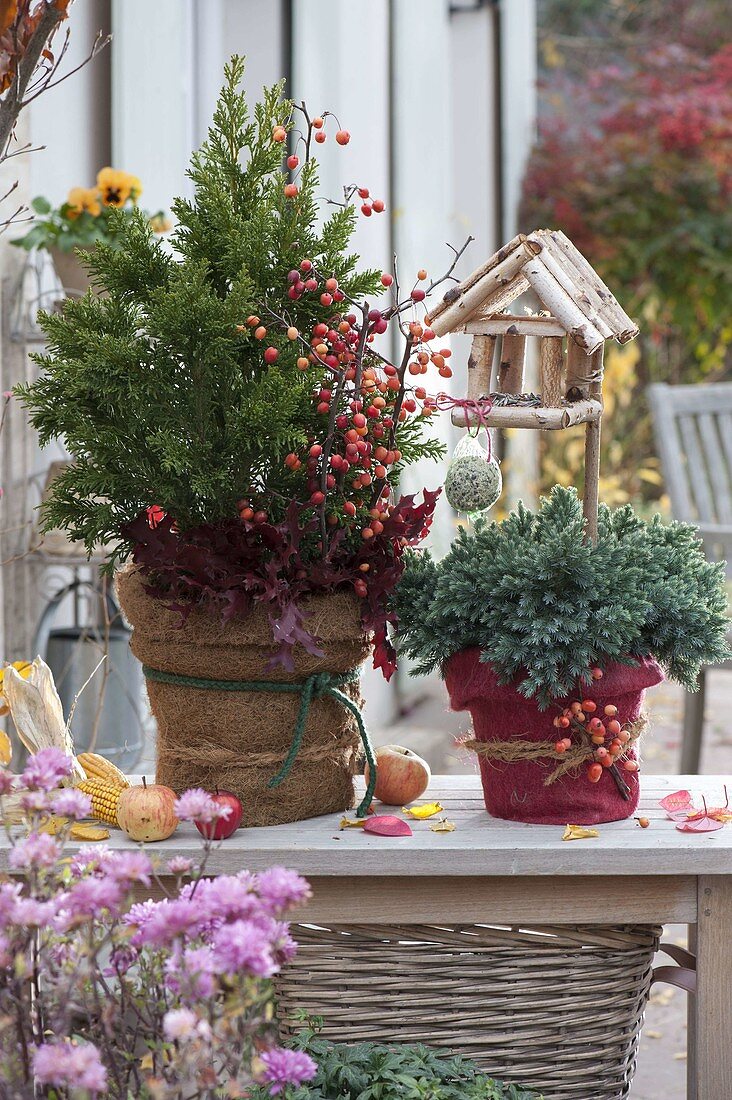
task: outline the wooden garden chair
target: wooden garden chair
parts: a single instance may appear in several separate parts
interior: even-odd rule
[[[732,383],[681,385],[672,386],[659,382],[650,386],[648,392],[658,451],[674,517],[697,525],[707,556],[714,561],[726,560],[728,575],[732,577]],[[681,764],[681,774],[697,774],[699,769],[704,722],[707,669],[702,669],[697,692],[685,694]],[[732,668],[732,660],[723,667]]]

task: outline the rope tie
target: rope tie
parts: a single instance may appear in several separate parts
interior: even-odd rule
[[[369,778],[365,795],[356,812],[358,817],[365,816],[373,798],[376,781],[376,764],[371,744],[359,707],[341,688],[358,680],[359,674],[357,670],[342,674],[323,672],[312,675],[303,681],[293,683],[262,680],[246,681],[214,680],[165,672],[145,665],[142,670],[147,679],[167,684],[213,690],[246,692],[253,691],[300,695],[300,702],[291,744],[286,757],[279,771],[268,783],[269,788],[276,788],[287,778],[296,760],[301,747],[310,707],[314,699],[331,697],[351,713],[356,722],[369,770]]]

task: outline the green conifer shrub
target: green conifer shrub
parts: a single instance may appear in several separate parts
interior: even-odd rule
[[[283,100],[280,84],[266,91],[251,118],[240,88],[244,60],[230,61],[208,138],[192,160],[193,198],[174,201],[173,251],[162,243],[140,213],[117,215],[115,248],[100,242],[87,261],[104,296],[91,293],[40,319],[48,341],[37,382],[17,389],[43,444],[62,438],[74,461],[55,482],[43,513],[44,528],[63,527],[90,550],[106,546],[110,567],[130,556],[145,572],[151,590],[184,613],[202,604],[228,616],[246,613],[256,601],[267,605],[282,661],[289,662],[296,641],[317,652],[300,607],[303,596],[350,585],[362,601],[364,625],[375,633],[375,663],[391,675],[395,654],[387,636],[386,597],[401,572],[403,548],[426,534],[437,494],[426,493],[422,504],[396,495],[401,469],[418,458],[439,456],[441,446],[423,430],[435,406],[423,390],[417,399],[408,369],[413,351],[430,349],[415,311],[444,277],[400,293],[398,277],[360,268],[347,247],[359,212],[383,210],[349,184],[322,221],[313,138],[330,124]],[[397,326],[404,350],[393,366],[372,343],[373,337]],[[339,130],[335,141],[345,145],[350,135]]]
[[[461,529],[446,557],[436,563],[429,553],[411,552],[394,598],[402,650],[417,663],[416,672],[424,673],[441,666],[454,652],[477,646],[505,684],[518,676],[520,692],[546,707],[553,699],[568,697],[579,683],[589,681],[589,669],[612,661],[631,664],[635,658],[653,657],[670,677],[693,690],[701,665],[717,663],[728,655],[725,639],[728,626],[724,563],[708,563],[692,525],[664,522],[658,516],[646,523],[627,505],[616,510],[600,507],[598,544],[585,540],[581,505],[574,490],[556,486],[534,514],[522,505],[502,522],[479,522],[473,530]]]

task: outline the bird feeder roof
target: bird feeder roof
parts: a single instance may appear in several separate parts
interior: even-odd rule
[[[438,337],[458,330],[476,334],[531,333],[538,335],[568,335],[587,354],[594,352],[610,337],[624,344],[638,335],[639,328],[623,309],[588,261],[560,230],[539,229],[527,235],[518,235],[463,281],[450,289],[439,304],[430,313],[430,326]],[[527,317],[512,317],[505,312],[517,298],[532,289],[541,302],[543,314]]]

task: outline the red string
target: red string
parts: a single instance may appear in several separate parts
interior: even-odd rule
[[[494,405],[490,397],[482,397],[477,399],[465,398],[457,398],[443,392],[438,394],[431,403],[441,411],[448,411],[458,408],[464,410],[466,422],[469,426],[469,413],[474,414],[480,426],[486,430],[487,442],[487,460],[490,461],[492,456],[491,437],[486,418]]]

